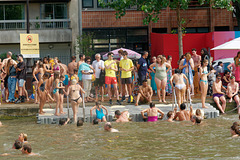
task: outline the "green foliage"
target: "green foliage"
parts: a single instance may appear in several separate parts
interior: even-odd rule
[[[87,56],[91,56],[95,53],[94,52],[92,48],[92,44],[93,46],[92,42],[93,34],[91,33],[83,33],[81,37],[79,36],[77,37],[75,49],[77,54],[83,54]]]
[[[104,0],[98,0],[101,6],[105,8],[108,7],[114,9],[116,12],[116,18],[119,19],[124,16],[125,16],[126,12],[126,8],[127,9],[131,6],[137,6],[137,10],[142,11],[147,14],[146,15],[146,16],[143,20],[144,25],[148,25],[151,21],[152,22],[156,23],[159,19],[159,13],[160,15],[162,9],[164,8],[171,7],[169,8],[174,9],[178,8],[184,10],[188,9],[189,5],[192,0],[115,0],[112,2],[105,3]],[[236,1],[240,2],[240,0],[198,0],[198,1],[200,5],[207,4],[211,5],[214,8],[225,8],[230,11],[234,10],[233,9],[233,5],[232,7],[231,1]]]
[[[1,61],[2,60],[6,58],[7,58],[7,53],[1,53],[0,56]],[[13,54],[12,57],[12,59],[17,60],[17,58],[16,54]]]

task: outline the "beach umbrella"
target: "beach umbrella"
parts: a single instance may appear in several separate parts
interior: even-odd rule
[[[213,48],[210,50],[240,50],[240,37],[238,38],[237,38],[223,44]]]
[[[141,58],[141,54],[138,53],[129,49],[122,48],[116,49],[110,52],[113,52],[114,55],[113,58],[120,58],[118,51],[120,50],[127,51],[128,55],[128,58],[133,59],[137,59]],[[103,59],[106,60],[107,58],[108,53],[104,54],[106,55],[103,55]]]

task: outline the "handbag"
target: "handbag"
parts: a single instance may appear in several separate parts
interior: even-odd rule
[[[96,75],[94,74],[92,74],[92,81],[93,83],[96,79]]]
[[[105,84],[105,70],[101,70],[99,78],[100,83]]]

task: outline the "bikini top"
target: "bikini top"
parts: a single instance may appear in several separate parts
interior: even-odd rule
[[[51,70],[51,65],[49,68],[46,64],[46,69],[49,70]],[[58,68],[58,66],[56,67]],[[60,69],[58,69],[58,70],[59,70]]]
[[[57,67],[53,67],[54,72],[55,70],[59,71],[60,69],[60,67],[58,65]]]
[[[208,74],[208,71],[203,71],[202,73],[204,74]]]

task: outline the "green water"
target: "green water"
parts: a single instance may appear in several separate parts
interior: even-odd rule
[[[27,119],[2,121],[5,126],[0,128],[0,154],[5,153],[10,153],[10,156],[0,156],[0,159],[72,159],[121,159],[125,160],[132,159],[225,159],[240,159],[240,154],[239,150],[240,144],[240,138],[231,138],[229,129],[233,122],[237,120],[238,116],[236,115],[230,115],[222,116],[216,119],[212,119],[204,120],[203,124],[199,126],[193,125],[189,122],[181,122],[171,123],[160,121],[156,123],[139,122],[121,123],[113,123],[113,127],[119,130],[119,133],[110,133],[103,131],[103,124],[97,125],[86,124],[82,127],[78,128],[74,125],[59,126],[55,125],[39,125],[34,122],[34,119]],[[29,156],[21,155],[20,151],[11,150],[12,145],[20,132],[28,133],[28,140],[32,146],[33,152],[39,154],[39,156]]]

